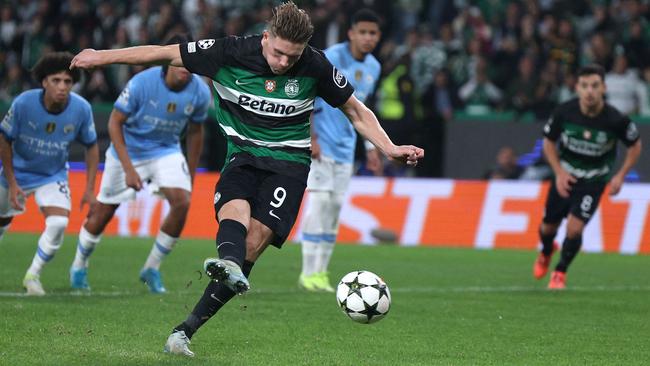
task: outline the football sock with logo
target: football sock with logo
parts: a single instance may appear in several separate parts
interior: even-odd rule
[[[555,234],[544,235],[540,228],[539,234],[542,245],[542,253],[547,256],[551,254],[553,250],[553,243],[555,238]]]
[[[245,226],[236,220],[225,219],[220,221],[219,228],[216,238],[217,251],[220,259],[230,260],[236,263],[241,267],[246,255],[246,240],[247,230]]]
[[[191,338],[198,329],[213,316],[231,299],[235,296],[235,292],[222,283],[210,281],[201,298],[196,305],[185,321],[174,328],[172,332],[180,331],[184,331],[187,337]],[[242,272],[248,278],[255,262],[244,261]]]
[[[557,266],[555,270],[563,273],[567,271],[568,267],[574,259],[578,253],[581,247],[582,241],[582,236],[579,236],[575,238],[565,238],[562,249],[560,261]]]

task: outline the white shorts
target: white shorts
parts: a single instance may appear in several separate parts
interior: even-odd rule
[[[307,184],[307,189],[313,191],[321,191],[342,192],[346,191],[353,173],[353,165],[350,163],[339,163],[330,158],[325,157],[321,157],[321,159],[312,159],[311,166]]]
[[[38,207],[59,207],[70,211],[71,207],[70,189],[67,181],[57,181],[26,190],[24,190],[25,196],[23,199],[18,198],[24,208],[25,206],[25,199],[34,193],[36,203]],[[24,210],[16,210],[12,208],[9,198],[9,190],[0,184],[0,217],[12,217],[24,213]]]
[[[158,158],[133,162],[134,167],[141,179],[153,193],[158,193],[159,188],[180,188],[190,192],[192,189],[191,180],[186,160],[182,153],[174,153]],[[111,154],[107,152],[104,170],[101,182],[100,189],[97,199],[102,203],[115,205],[126,201],[135,199],[136,191],[126,185],[125,177],[125,173],[120,161]]]

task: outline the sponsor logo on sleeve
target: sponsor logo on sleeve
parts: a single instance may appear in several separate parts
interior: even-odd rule
[[[128,105],[130,95],[129,86],[128,84],[127,87],[123,89],[123,90],[118,98],[117,103],[125,105],[125,106]]]
[[[626,131],[626,138],[631,141],[637,139],[639,135],[639,133],[634,123],[629,123],[629,124]]]
[[[202,39],[197,42],[199,48],[203,49],[204,50],[208,49],[214,45],[215,43],[215,39]]]
[[[190,103],[189,103],[185,106],[184,111],[185,115],[189,116],[190,115],[194,112],[194,105]]]
[[[196,42],[189,42],[187,45],[187,52],[190,53],[195,53],[196,51]]]
[[[11,131],[12,127],[12,122],[13,108],[11,108],[7,113],[0,124],[0,127],[4,130],[8,132]]]
[[[348,81],[340,71],[334,67],[333,68],[333,80],[336,85],[340,88],[344,88],[347,84]]]

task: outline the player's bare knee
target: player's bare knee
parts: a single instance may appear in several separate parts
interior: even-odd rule
[[[183,194],[181,195],[177,195],[174,199],[169,201],[170,206],[170,210],[176,213],[182,214],[186,214],[188,212],[190,204],[190,199],[189,194]]]

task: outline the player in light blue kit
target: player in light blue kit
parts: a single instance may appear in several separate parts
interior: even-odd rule
[[[136,192],[143,188],[143,182],[148,182],[169,201],[170,209],[162,224],[149,255],[140,272],[140,280],[146,283],[152,293],[166,293],[159,270],[162,259],[170,252],[177,242],[185,222],[189,206],[193,179],[198,165],[203,143],[203,123],[207,117],[211,95],[206,83],[198,76],[190,73],[183,67],[164,66],[150,68],[139,73],[130,80],[115,103],[109,121],[110,146],[106,153],[105,169],[102,177],[97,208],[90,212],[80,231],[76,255],[69,272],[72,289],[90,290],[87,278],[88,259],[100,240],[101,234],[121,203],[135,198]],[[186,125],[187,161],[181,151],[180,136]],[[186,37],[175,36],[170,40],[171,44],[186,42]]]
[[[25,91],[15,99],[0,125],[0,157],[3,169],[0,178],[0,239],[7,230],[14,216],[24,212],[26,197],[34,193],[36,202],[45,219],[45,228],[38,241],[37,251],[23,281],[27,295],[46,295],[39,278],[44,265],[52,259],[62,243],[71,208],[70,190],[68,183],[68,157],[70,142],[77,141],[86,146],[85,162],[87,171],[86,189],[81,200],[81,207],[88,202],[93,208],[95,179],[99,157],[96,133],[90,104],[83,97],[71,92],[73,84],[80,79],[80,71],[67,69],[74,55],[66,52],[47,53],[37,62],[32,71],[35,79],[41,83],[42,88]]]
[[[303,261],[302,270],[299,280],[299,286],[310,291],[334,291],[329,281],[327,271],[338,230],[339,217],[345,193],[352,175],[357,135],[352,124],[340,110],[329,106],[321,99],[316,99],[312,118],[312,161],[307,185],[307,189],[311,203],[303,220],[302,233],[302,247]],[[356,98],[363,102],[373,93],[380,74],[380,64],[371,53],[379,41],[381,35],[378,16],[368,9],[361,9],[353,15],[348,33],[349,41],[333,45],[325,51],[325,55],[334,66],[341,71],[354,88]],[[381,157],[372,144],[366,142],[368,168],[377,169],[381,164]]]

